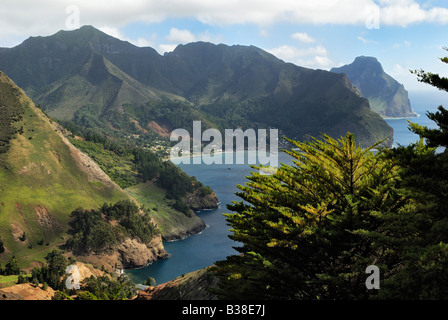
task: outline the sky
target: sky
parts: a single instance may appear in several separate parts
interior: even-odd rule
[[[254,45],[273,54],[284,61],[308,68],[325,70],[351,63],[358,56],[372,56],[377,58],[387,73],[403,84],[410,93],[425,90],[437,96],[440,92],[428,85],[420,83],[410,70],[420,69],[448,76],[448,65],[441,62],[440,58],[448,55],[444,48],[448,46],[448,0],[321,0],[307,1],[297,0],[121,0],[16,0],[1,2],[0,7],[0,47],[14,47],[31,36],[49,36],[61,30],[73,30],[85,25],[91,25],[110,35],[138,46],[150,46],[162,54],[173,50],[177,45],[198,41],[205,41],[217,44],[236,45]]]

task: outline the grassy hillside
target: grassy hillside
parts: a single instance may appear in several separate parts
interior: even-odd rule
[[[169,240],[182,238],[203,229],[205,225],[201,219],[197,217],[193,211],[204,206],[216,206],[218,200],[214,198],[212,190],[203,185],[194,178],[187,175],[169,161],[165,162],[151,152],[138,148],[133,148],[118,140],[110,139],[106,140],[97,135],[92,135],[86,138],[69,138],[72,143],[87,154],[122,188],[148,210],[152,218],[157,224],[164,239]],[[188,202],[188,206],[185,199],[193,200]]]
[[[13,253],[23,264],[35,260],[40,260],[54,247],[63,242],[63,237],[67,229],[69,214],[78,207],[89,208],[96,208],[107,202],[129,199],[126,193],[108,178],[93,162],[89,163],[78,150],[69,145],[58,132],[51,122],[25,95],[17,86],[2,73],[0,73],[0,97],[10,96],[14,93],[14,99],[8,99],[7,108],[22,108],[21,120],[12,125],[21,129],[9,143],[9,150],[5,153],[0,154],[0,235],[6,250],[0,256],[0,260],[7,260]]]
[[[164,239],[169,240],[177,239],[188,236],[205,228],[204,222],[194,214],[187,215],[173,208],[175,201],[171,199],[167,199],[166,190],[165,190],[150,182],[145,182],[125,189],[126,192],[141,203],[146,209],[150,210],[152,216],[157,223],[157,225]]]

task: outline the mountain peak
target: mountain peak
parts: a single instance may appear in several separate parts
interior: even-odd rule
[[[368,56],[359,56],[355,58],[355,63],[356,61],[361,62],[374,62],[379,63],[378,59],[376,57]]]
[[[401,84],[386,73],[377,58],[366,56],[359,56],[350,64],[337,68],[332,68],[331,72],[346,74],[352,84],[360,90],[363,96],[369,100],[372,109],[384,117],[406,117],[415,115],[411,108],[407,92]]]
[[[378,74],[384,73],[383,67],[376,57],[366,56],[359,56],[355,58],[355,59],[352,63],[343,67],[343,68],[351,70],[351,72],[366,72]]]
[[[108,36],[107,34],[100,30],[90,25],[85,25],[77,29],[71,30],[61,30],[54,35],[74,34],[76,34],[81,35],[79,34],[90,35],[97,35]]]
[[[113,37],[94,27],[90,25],[85,25],[78,29],[66,31],[62,30],[58,32],[54,35],[48,38],[54,38],[58,40],[62,41],[66,43],[74,43],[78,45],[85,45],[90,44],[93,42],[117,42],[126,43],[130,45],[128,42],[122,41]]]
[[[77,30],[60,32],[56,35],[36,39],[33,47],[21,47],[0,53],[0,69],[13,76],[22,87],[56,119],[71,120],[76,112],[87,105],[94,105],[100,119],[109,111],[113,112],[125,104],[144,108],[147,101],[161,108],[165,100],[184,101],[196,107],[193,111],[214,119],[216,126],[277,127],[292,138],[298,139],[323,132],[340,137],[343,122],[351,125],[350,130],[355,133],[359,132],[362,143],[368,145],[391,135],[390,129],[384,121],[370,110],[367,99],[361,98],[344,77],[321,70],[306,69],[283,61],[256,46],[216,44],[208,42],[196,42],[180,45],[173,51],[162,56],[150,47],[141,48],[107,35],[91,26],[85,26]],[[375,125],[368,124],[375,130],[366,131],[358,119],[347,120],[360,113],[373,114]],[[152,115],[143,119],[143,113],[138,121],[146,124],[151,120],[163,121],[166,127],[172,129],[179,127],[171,118],[156,118]],[[327,106],[335,102],[342,107],[337,111],[347,116],[335,116]],[[335,117],[335,121],[331,121],[321,115],[328,112],[328,117]]]

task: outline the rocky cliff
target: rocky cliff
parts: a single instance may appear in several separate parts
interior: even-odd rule
[[[219,281],[207,267],[181,276],[169,282],[152,287],[150,287],[140,292],[136,298],[136,300],[218,300],[211,290],[217,287]]]
[[[169,254],[165,251],[160,234],[159,236],[154,237],[151,242],[145,244],[135,239],[127,238],[116,248],[114,250],[110,250],[106,252],[85,254],[86,255],[77,255],[76,259],[85,263],[91,264],[95,266],[102,267],[107,271],[111,272],[117,269],[132,269],[144,267],[160,259],[164,259],[169,257]]]
[[[353,63],[337,68],[331,69],[331,72],[346,74],[349,79],[356,88],[361,92],[362,96],[368,99],[371,107],[375,111],[383,117],[413,117],[417,114],[412,110],[408,96],[408,93],[402,84],[397,81],[385,72],[379,61],[373,57],[360,56],[355,59]]]

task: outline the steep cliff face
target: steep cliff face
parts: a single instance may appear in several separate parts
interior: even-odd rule
[[[136,202],[109,177],[93,160],[73,146],[64,136],[62,128],[50,119],[4,74],[0,72],[0,129],[7,128],[9,130],[0,130],[0,139],[2,145],[0,157],[0,236],[5,250],[0,256],[0,262],[6,261],[13,255],[25,265],[31,264],[39,256],[44,256],[53,249],[63,245],[70,229],[71,213],[78,208],[95,209],[106,203],[115,203],[122,200]],[[109,266],[130,267],[141,267],[159,258],[167,257],[159,234],[148,243],[143,244],[129,238],[125,241],[109,256],[115,260],[108,260]]]
[[[354,86],[361,92],[362,96],[368,99],[371,107],[375,111],[383,117],[412,117],[416,115],[411,107],[407,92],[403,85],[384,72],[383,68],[379,61],[373,57],[368,57],[362,56],[356,58],[353,63],[337,68],[331,69],[331,72],[346,74]]]
[[[163,284],[158,285],[154,287],[150,287],[140,292],[136,298],[136,300],[217,300],[217,298],[211,290],[218,286],[219,279],[214,276],[213,272],[208,269],[210,268],[204,268],[181,276],[173,280]]]
[[[34,301],[39,300],[50,300],[54,297],[55,291],[51,288],[47,288],[45,291],[42,287],[42,285],[38,286],[33,285],[29,283],[24,284],[19,284],[6,288],[0,290],[0,300],[30,300]]]
[[[185,202],[188,207],[195,211],[216,209],[218,208],[219,200],[215,192],[212,192],[212,193],[208,195],[202,195],[197,193],[199,192],[195,192],[186,196]]]
[[[169,255],[164,248],[161,236],[159,235],[152,239],[152,241],[148,243],[143,243],[135,239],[127,238],[117,247],[113,250],[101,253],[94,253],[75,256],[80,261],[97,266],[102,266],[107,271],[111,272],[118,268],[119,269],[132,269],[144,267],[160,259],[164,259],[169,257]]]

